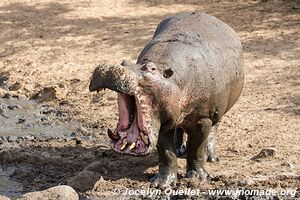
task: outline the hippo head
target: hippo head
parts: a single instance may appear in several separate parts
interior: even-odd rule
[[[124,60],[121,65],[109,64],[106,63],[99,66],[94,70],[89,87],[90,91],[98,91],[104,88],[110,89],[118,93],[119,121],[114,131],[108,130],[108,136],[113,140],[113,149],[119,153],[140,156],[149,154],[156,146],[159,132],[163,129],[169,129],[173,121],[172,115],[177,111],[174,108],[178,102],[176,98],[178,98],[178,88],[167,79],[173,74],[172,70],[159,71],[155,63],[151,62],[140,64],[134,64]]]

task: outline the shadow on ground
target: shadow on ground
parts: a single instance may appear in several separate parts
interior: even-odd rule
[[[0,58],[6,57],[15,54],[16,52],[42,46],[60,47],[71,47],[76,48],[76,46],[85,45],[86,48],[93,48],[100,44],[110,48],[116,45],[123,47],[125,49],[129,48],[128,44],[135,44],[139,49],[146,44],[146,42],[153,33],[158,20],[164,18],[160,15],[153,15],[145,17],[122,18],[122,17],[80,18],[76,17],[72,18],[63,17],[74,10],[68,4],[64,3],[49,3],[45,4],[41,7],[28,5],[24,3],[13,3],[6,6],[0,7],[0,25],[2,28],[0,32],[0,42],[6,47],[0,53]],[[113,40],[109,39],[113,35]],[[131,51],[133,49],[127,49]]]
[[[0,40],[4,45],[5,49],[0,52],[0,58],[8,56],[17,52],[29,48],[23,41],[28,41],[34,48],[40,45],[58,47],[85,45],[88,48],[92,48],[100,44],[105,45],[109,48],[117,45],[126,50],[134,48],[135,52],[140,51],[142,48],[151,37],[158,22],[162,20],[164,16],[160,14],[152,15],[141,17],[108,17],[94,18],[90,17],[84,18],[68,18],[63,15],[74,11],[68,3],[49,3],[38,6],[27,5],[24,3],[13,3],[0,8],[0,26],[2,27]],[[130,5],[135,6],[141,4],[147,6],[180,4],[191,4],[195,5],[195,10],[209,13],[219,18],[230,25],[238,32],[257,32],[248,37],[242,36],[243,45],[246,52],[252,53],[259,57],[264,56],[279,56],[285,51],[291,51],[290,55],[296,59],[298,57],[297,44],[292,40],[286,40],[286,38],[297,38],[297,33],[300,4],[296,1],[256,1],[233,3],[227,2],[220,2],[218,7],[209,7],[201,1],[179,1],[175,0],[163,2],[155,0],[153,1],[132,1]],[[87,42],[83,44],[75,39],[80,37],[86,38]],[[200,11],[198,6],[204,6]],[[263,46],[268,46],[268,48],[260,48]],[[113,40],[109,39],[113,35]],[[274,45],[264,45],[270,43]],[[230,15],[227,13],[235,13]],[[135,45],[133,48],[131,44]]]

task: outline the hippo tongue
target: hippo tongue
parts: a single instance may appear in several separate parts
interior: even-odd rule
[[[135,114],[131,127],[126,131],[127,133],[127,142],[131,144],[132,143],[136,142],[137,139],[139,135],[139,130],[137,120],[137,115]]]

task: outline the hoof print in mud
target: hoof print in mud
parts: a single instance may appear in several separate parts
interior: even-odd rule
[[[112,141],[114,150],[121,154],[127,154],[135,156],[146,156],[157,146],[159,157],[159,173],[152,181],[152,187],[164,187],[174,185],[177,178],[177,155],[186,154],[188,169],[197,169],[188,171],[187,177],[196,177],[202,180],[206,180],[211,178],[204,168],[199,169],[207,159],[214,162],[218,160],[214,150],[215,140],[218,124],[223,115],[234,105],[241,93],[244,81],[243,53],[241,43],[238,36],[232,28],[216,18],[206,14],[192,12],[194,13],[182,13],[167,18],[158,25],[153,38],[145,47],[140,54],[136,64],[124,60],[121,65],[105,63],[99,66],[94,70],[89,87],[90,91],[97,91],[107,88],[118,93],[118,102],[119,120],[115,130],[108,130],[108,136]],[[186,149],[181,149],[184,132],[188,135]],[[169,175],[170,170],[175,176]]]

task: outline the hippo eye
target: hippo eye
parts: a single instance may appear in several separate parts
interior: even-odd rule
[[[172,69],[170,68],[163,71],[163,76],[166,78],[170,78],[174,73]]]

